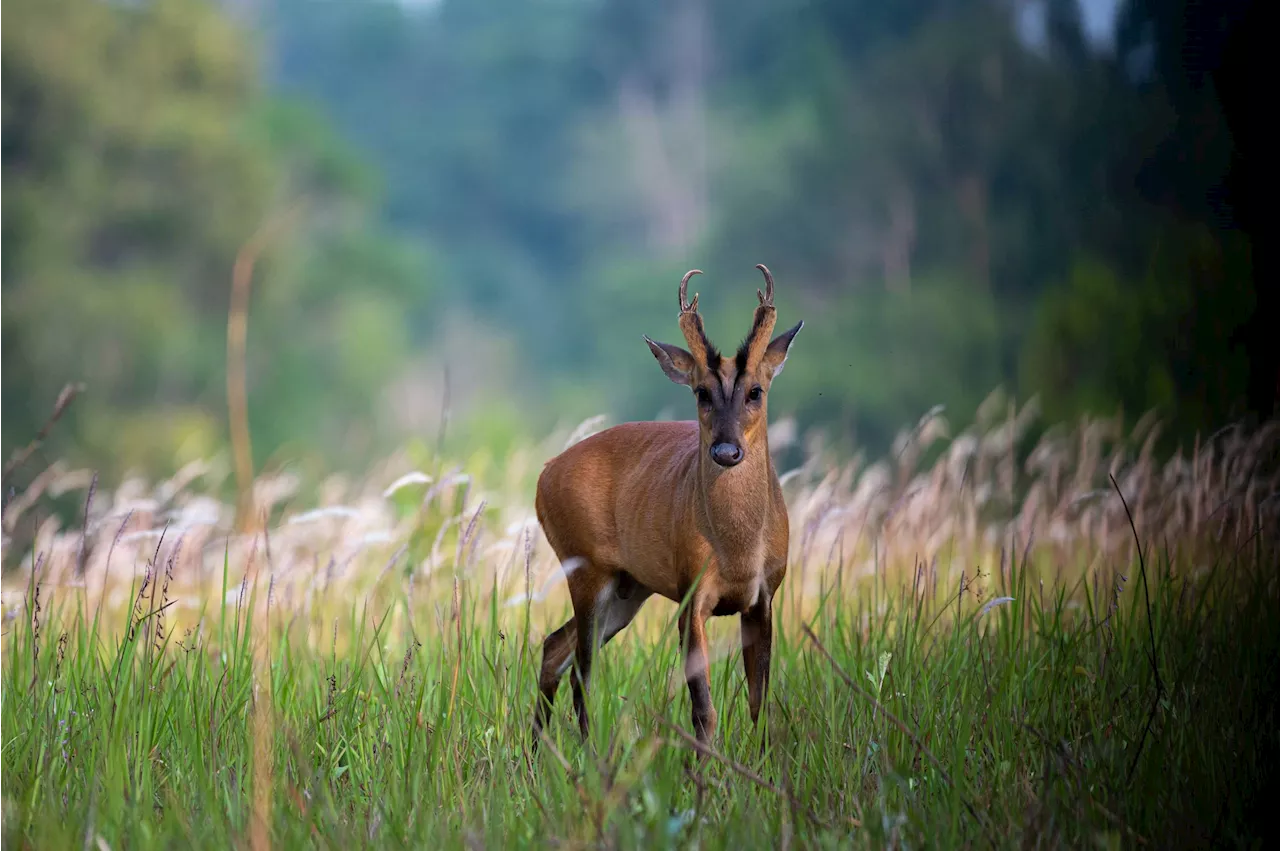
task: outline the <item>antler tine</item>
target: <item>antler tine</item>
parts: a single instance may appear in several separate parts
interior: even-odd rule
[[[698,295],[696,292],[691,303],[687,298],[687,288],[689,280],[692,276],[702,274],[702,270],[692,269],[686,273],[681,280],[679,290],[679,295],[680,309],[682,313],[694,313],[697,309]]]
[[[761,306],[773,306],[774,286],[774,280],[768,268],[763,264],[756,264],[755,268],[759,269],[762,273],[766,282],[766,289],[763,294],[757,289],[758,298],[760,302]]]

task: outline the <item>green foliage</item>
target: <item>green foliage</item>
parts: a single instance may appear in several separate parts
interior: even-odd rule
[[[1139,405],[1166,408],[1172,400],[1173,383],[1166,366],[1154,353],[1144,334],[1158,305],[1150,302],[1154,294],[1121,282],[1113,271],[1095,260],[1076,263],[1066,284],[1051,290],[1042,298],[1029,338],[1023,377],[1027,385],[1041,390],[1047,415],[1058,418],[1076,411],[1097,411],[1117,408],[1125,399],[1138,400]]]
[[[807,422],[835,422],[846,424],[865,445],[888,445],[901,428],[938,403],[945,407],[948,418],[969,422],[986,392],[978,390],[999,384],[1007,316],[1002,316],[996,298],[945,279],[924,279],[907,292],[872,291],[847,295],[829,304],[815,304],[816,321],[808,320],[796,344],[796,354],[805,356],[790,358],[771,401],[771,410],[797,413]]]
[[[131,417],[130,408],[152,404],[161,409],[146,416],[164,420],[166,404],[178,403],[190,417],[191,405],[209,394],[212,375],[202,368],[224,344],[203,315],[225,301],[226,280],[244,225],[262,215],[270,186],[270,165],[239,134],[241,111],[251,96],[253,69],[246,64],[239,36],[219,12],[203,3],[174,0],[129,7],[81,0],[59,3],[19,1],[8,8],[4,30],[4,443],[7,449],[30,438],[64,382],[86,380],[92,388],[75,413],[85,422],[90,454],[117,450],[105,420]],[[144,460],[132,455],[119,460],[126,464]]]
[[[1024,386],[1040,391],[1049,418],[1066,418],[1078,412],[1125,408],[1134,413],[1156,408],[1180,433],[1240,415],[1237,406],[1248,370],[1237,336],[1252,307],[1248,246],[1241,239],[1213,235],[1202,228],[1170,227],[1153,248],[1144,276],[1136,282],[1123,282],[1114,270],[1097,260],[1078,261],[1067,281],[1043,295],[1026,346],[1022,368]]]
[[[284,263],[263,281],[250,316],[249,351],[250,410],[253,435],[259,452],[320,455],[333,452],[352,460],[368,458],[387,429],[369,415],[379,409],[384,390],[398,375],[416,342],[414,335],[429,326],[424,310],[433,292],[426,253],[379,230],[364,211],[353,215],[337,214],[310,226],[298,239]]]
[[[5,17],[4,454],[33,437],[63,383],[83,380],[89,387],[70,412],[69,427],[55,434],[72,456],[118,472],[134,466],[160,472],[180,457],[204,457],[225,442],[225,360],[228,293],[236,254],[265,219],[300,199],[304,206],[300,225],[273,240],[256,269],[250,313],[250,401],[260,460],[282,447],[360,457],[373,443],[374,430],[350,438],[346,424],[374,408],[377,396],[428,327],[424,310],[431,296],[424,248],[382,231],[371,208],[373,179],[312,110],[263,100],[255,90],[253,67],[246,61],[245,38],[217,7],[197,0],[164,0],[135,7],[74,0],[69,3],[18,2]]]

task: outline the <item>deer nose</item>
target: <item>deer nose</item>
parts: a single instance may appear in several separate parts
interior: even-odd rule
[[[723,467],[733,467],[742,461],[744,454],[740,446],[732,443],[722,442],[711,445],[710,452],[712,459],[719,465]]]

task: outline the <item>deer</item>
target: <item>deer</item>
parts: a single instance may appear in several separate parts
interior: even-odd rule
[[[707,338],[698,308],[698,293],[687,299],[688,281],[702,270],[692,269],[680,279],[678,322],[688,349],[643,337],[666,377],[692,391],[698,419],[673,422],[630,422],[613,426],[576,443],[546,463],[536,484],[535,512],[540,525],[565,573],[574,616],[544,639],[533,728],[533,749],[550,717],[561,678],[569,670],[578,725],[584,741],[590,732],[586,702],[594,654],[633,621],[647,599],[656,594],[682,605],[678,625],[696,739],[707,746],[718,723],[710,692],[706,618],[739,615],[742,653],[753,729],[767,700],[773,635],[773,599],[787,572],[790,520],[769,450],[766,406],[771,383],[782,371],[792,343],[804,321],[771,339],[776,320],[773,275],[760,263],[766,289],[759,292],[751,329],[733,357],[722,356]]]

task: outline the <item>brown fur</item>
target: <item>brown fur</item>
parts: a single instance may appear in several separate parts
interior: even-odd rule
[[[583,560],[566,575],[575,616],[545,640],[535,738],[548,717],[561,676],[572,661],[574,702],[583,736],[588,732],[585,697],[594,650],[624,628],[648,597],[655,593],[678,603],[693,592],[679,623],[696,732],[703,741],[709,740],[717,722],[709,691],[705,618],[740,613],[750,712],[754,723],[766,698],[772,633],[772,600],[786,572],[789,532],[787,510],[769,452],[767,430],[767,390],[802,322],[767,345],[755,343],[750,361],[706,358],[709,347],[694,303],[686,308],[682,291],[681,329],[697,354],[646,339],[668,378],[705,393],[705,403],[698,403],[699,421],[629,423],[610,428],[578,443],[547,463],[537,483],[536,514],[547,538],[561,561]],[[744,456],[738,465],[724,468],[711,459],[710,446],[723,441],[741,447]],[[757,315],[751,338],[772,328],[772,304],[767,318]],[[760,399],[748,399],[754,387],[760,387]]]

